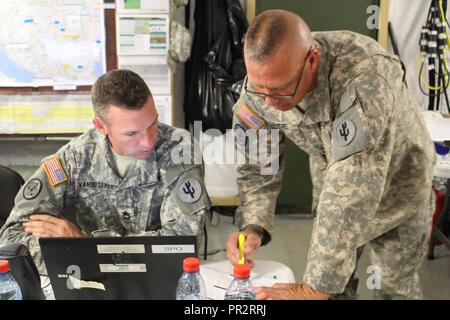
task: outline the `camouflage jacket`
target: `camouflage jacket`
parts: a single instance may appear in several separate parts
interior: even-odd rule
[[[24,243],[30,250],[41,272],[45,274],[45,267],[41,256],[37,239],[24,231],[22,224],[32,213],[45,213],[68,218],[77,224],[82,231],[89,235],[111,235],[118,236],[141,235],[197,235],[200,243],[205,214],[209,207],[209,201],[203,182],[203,166],[201,160],[195,163],[190,155],[193,140],[187,131],[160,124],[155,150],[148,159],[136,161],[122,180],[113,169],[111,152],[107,138],[93,129],[74,139],[51,156],[43,160],[42,165],[20,190],[15,200],[15,206],[0,233],[0,242],[12,241]],[[53,172],[61,177],[67,176],[67,180],[53,186],[51,175],[47,175],[46,170],[52,172],[48,165],[53,159],[59,159],[62,170]],[[180,156],[187,149],[190,154],[184,154],[184,164],[175,164],[172,156]],[[196,149],[197,154],[202,154]]]
[[[407,219],[420,212],[431,215],[433,209],[431,189],[432,169],[435,160],[434,149],[417,104],[403,82],[403,72],[398,58],[389,54],[372,39],[349,31],[313,32],[320,59],[317,87],[295,108],[284,113],[266,105],[263,99],[243,92],[235,107],[234,126],[248,131],[252,126],[267,130],[269,138],[277,137],[270,132],[279,131],[281,153],[285,136],[309,154],[314,187],[313,192],[317,202],[317,213],[308,258],[304,281],[315,289],[331,293],[341,293],[355,268],[355,257],[357,248],[397,226]],[[237,218],[241,228],[253,223],[267,229],[272,227],[276,198],[281,188],[283,166],[282,155],[280,169],[272,175],[261,175],[261,168],[268,165],[260,162],[256,165],[245,164],[238,166],[238,184],[241,196],[241,205],[237,211]],[[244,121],[246,114],[254,117]]]

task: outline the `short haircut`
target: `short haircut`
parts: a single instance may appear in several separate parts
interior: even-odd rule
[[[250,60],[263,61],[272,55],[282,41],[288,30],[288,25],[283,17],[279,14],[271,12],[265,12],[256,17],[248,29],[246,35],[244,48],[245,54]]]
[[[107,111],[111,105],[126,109],[135,110],[141,109],[151,95],[151,92],[144,80],[137,74],[129,70],[112,70],[102,75],[94,84],[91,90],[91,96],[95,115],[104,120],[106,120]]]

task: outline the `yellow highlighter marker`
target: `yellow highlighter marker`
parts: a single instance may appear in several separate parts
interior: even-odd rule
[[[238,243],[239,243],[239,247],[240,257],[238,261],[238,264],[244,264],[245,262],[244,253],[245,235],[243,234],[239,234]]]

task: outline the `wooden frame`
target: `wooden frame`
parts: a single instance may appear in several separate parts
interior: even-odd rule
[[[212,207],[213,206],[239,206],[240,204],[240,199],[237,195],[236,197],[210,197]]]
[[[247,0],[246,5],[246,13],[248,22],[251,23],[251,21],[255,18],[256,6],[256,0]]]
[[[379,15],[380,13],[379,22],[378,39],[377,39],[380,44],[386,49],[387,49],[389,40],[388,37],[388,28],[389,8],[390,0],[380,0],[380,10]]]

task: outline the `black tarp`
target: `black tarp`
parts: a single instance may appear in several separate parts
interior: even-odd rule
[[[217,128],[223,132],[231,127],[232,117],[232,107],[238,98],[246,72],[243,57],[243,40],[248,24],[239,0],[197,0],[194,14],[195,24],[195,32],[191,55],[186,65],[185,86],[186,90],[184,104],[187,128],[195,121],[201,120],[203,131],[212,128]]]

